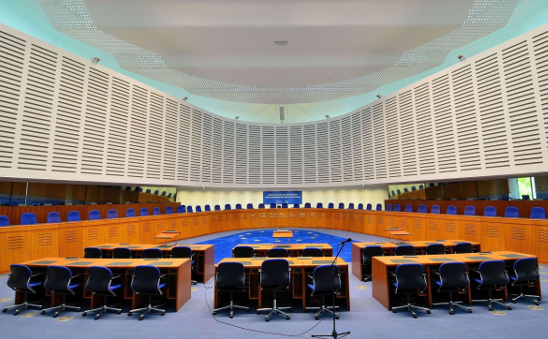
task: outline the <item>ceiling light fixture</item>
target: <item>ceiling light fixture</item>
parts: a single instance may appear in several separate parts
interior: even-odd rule
[[[97,57],[95,57],[92,59],[91,60],[93,64],[98,64],[101,59],[102,58]]]
[[[273,42],[277,45],[285,45],[289,42],[284,40],[280,40],[279,41],[275,41]]]
[[[331,117],[329,115],[325,115],[326,119],[329,119]]]
[[[181,100],[186,101],[188,100],[188,97],[185,97]]]
[[[460,60],[459,61],[463,62],[462,61],[466,60],[466,57],[462,54],[460,55],[459,55],[456,57]]]
[[[236,115],[235,120],[239,120],[239,118],[241,117],[237,116]]]
[[[377,94],[376,96],[378,99],[382,98],[382,95],[381,94]]]

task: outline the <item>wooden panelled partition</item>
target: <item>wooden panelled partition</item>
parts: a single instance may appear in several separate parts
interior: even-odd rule
[[[154,239],[154,236],[166,230],[177,230],[181,233],[178,239],[184,239],[219,232],[242,229],[273,228],[293,228],[306,227],[345,230],[387,237],[386,229],[390,227],[399,227],[412,233],[409,240],[460,239],[480,242],[483,251],[498,250],[505,250],[537,255],[540,262],[548,262],[548,220],[533,220],[525,218],[471,217],[459,215],[429,214],[327,209],[255,209],[179,214],[51,224],[42,224],[31,226],[14,226],[0,227],[0,272],[7,272],[10,264],[47,257],[59,257],[82,256],[84,247],[107,243],[163,243],[162,239]]]
[[[463,214],[466,206],[474,206],[476,210],[476,215],[483,215],[485,207],[492,206],[497,209],[497,216],[504,216],[505,210],[507,207],[512,206],[518,208],[521,217],[528,218],[533,207],[541,207],[548,211],[548,200],[535,200],[531,201],[523,200],[453,200],[385,200],[385,209],[387,204],[392,204],[392,206],[399,203],[403,212],[405,205],[410,204],[413,206],[413,211],[417,211],[419,205],[423,204],[427,206],[429,213],[432,205],[440,205],[441,213],[445,214],[448,206],[452,205],[456,207],[458,214]]]

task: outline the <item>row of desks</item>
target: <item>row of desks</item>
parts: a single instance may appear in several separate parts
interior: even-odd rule
[[[301,256],[302,252],[305,248],[317,248],[321,249],[326,257],[331,257],[333,254],[333,250],[332,246],[326,243],[310,244],[306,244],[301,243],[297,244],[240,244],[237,246],[249,246],[253,248],[257,257],[266,257],[269,250],[275,247],[287,249],[289,253],[290,257],[297,257]]]

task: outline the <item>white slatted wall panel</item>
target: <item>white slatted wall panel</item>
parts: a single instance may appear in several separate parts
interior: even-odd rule
[[[419,181],[546,172],[548,121],[548,24],[464,61],[348,114],[327,120],[302,124],[256,124],[224,118],[200,109],[141,83],[0,24],[0,177],[17,177],[64,180],[166,185],[271,186],[289,187],[302,185],[319,186]]]

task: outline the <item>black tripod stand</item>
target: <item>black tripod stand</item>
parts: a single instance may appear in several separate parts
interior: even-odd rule
[[[342,242],[339,250],[331,265],[331,279],[332,291],[333,321],[333,329],[331,334],[319,335],[311,335],[311,337],[326,338],[341,338],[351,333],[349,331],[347,332],[337,333],[336,328],[335,302],[335,290],[333,281],[335,277],[335,273],[334,266],[346,242],[350,242],[351,240],[349,237],[347,240]]]

